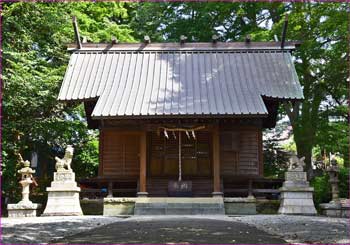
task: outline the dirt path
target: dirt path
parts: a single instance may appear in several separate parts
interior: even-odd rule
[[[53,242],[54,243],[77,243],[81,244],[90,243],[114,243],[133,244],[138,243],[165,244],[182,243],[180,244],[197,243],[227,244],[238,243],[249,243],[253,244],[258,243],[286,243],[284,240],[274,235],[271,235],[252,226],[241,222],[197,217],[171,217],[167,218],[155,218],[132,218],[114,223],[85,232],[64,238]]]

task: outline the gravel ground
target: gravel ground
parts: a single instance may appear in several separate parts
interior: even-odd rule
[[[85,231],[121,220],[122,218],[97,216],[57,216],[55,217],[39,217],[17,218],[1,218],[1,225],[2,229],[1,234],[2,244],[37,243],[46,244],[53,240]]]
[[[11,218],[1,218],[2,234],[2,243],[48,243],[54,241],[66,242],[83,241],[88,243],[101,242],[107,243],[126,242],[145,242],[145,238],[157,243],[172,242],[207,243],[221,241],[227,243],[281,243],[285,241],[289,243],[345,243],[350,244],[350,219],[304,216],[268,215],[252,215],[250,216],[134,216],[129,218],[105,217],[101,216],[61,217]]]
[[[334,218],[318,216],[301,216],[279,215],[255,215],[251,216],[232,217],[233,221],[238,221],[255,226],[256,228],[281,237],[290,243],[342,243],[350,244],[350,220],[343,218]]]

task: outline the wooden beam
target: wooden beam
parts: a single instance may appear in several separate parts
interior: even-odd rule
[[[288,23],[288,13],[287,15],[286,13],[285,18],[282,34],[281,41],[281,49],[284,49],[286,36],[287,29]]]
[[[146,177],[146,172],[147,152],[147,134],[145,130],[140,133],[140,157],[139,155],[140,163],[140,174],[139,179],[140,177],[139,184],[139,192],[137,193],[139,197],[146,196],[148,195],[146,187],[147,180]]]
[[[213,132],[213,179],[213,196],[222,196],[220,181],[220,144],[219,125],[215,125],[212,132]]]
[[[81,49],[82,48],[82,44],[81,43],[79,31],[77,21],[76,16],[72,16],[72,22],[74,30],[75,36],[76,41],[78,49]]]

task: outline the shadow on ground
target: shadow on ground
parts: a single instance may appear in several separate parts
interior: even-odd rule
[[[67,216],[65,217],[43,217],[11,218],[13,219],[6,218],[2,220],[1,244],[19,244],[48,243],[52,240],[63,238],[63,237],[75,234],[113,222],[116,222],[121,219],[115,218],[106,218],[83,216],[77,216],[71,217]]]
[[[201,219],[181,218],[169,220],[125,220],[104,226],[85,232],[66,237],[62,239],[51,241],[51,243],[89,244],[98,243],[121,243],[125,244],[146,243],[156,244],[173,243],[180,243],[184,244],[189,243],[213,243],[229,244],[238,243],[248,243],[252,244],[257,243],[286,243],[283,239],[260,230],[252,226],[238,222],[209,219]]]

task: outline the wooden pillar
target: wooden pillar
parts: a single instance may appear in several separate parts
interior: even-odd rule
[[[104,132],[103,128],[100,128],[99,137],[99,161],[98,172],[98,176],[102,176],[103,174],[103,158],[104,148],[103,150],[104,142]]]
[[[148,195],[146,188],[146,164],[147,146],[147,133],[146,131],[142,131],[140,135],[140,153],[139,157],[140,161],[140,167],[139,186],[139,192],[137,193],[138,197],[144,197]]]
[[[212,195],[215,196],[221,196],[224,194],[221,192],[220,177],[220,141],[219,126],[217,125],[215,125],[212,132],[213,140],[213,187],[213,191]]]
[[[114,182],[110,181],[108,183],[108,193],[107,198],[112,198],[113,196],[113,183]]]
[[[262,130],[260,127],[258,130],[257,136],[258,134],[258,142],[259,146],[258,144],[259,158],[258,156],[259,160],[259,175],[262,176],[264,175],[264,171],[263,158],[263,141]]]
[[[248,183],[248,197],[252,198],[253,197],[252,186],[252,179],[249,178]]]

